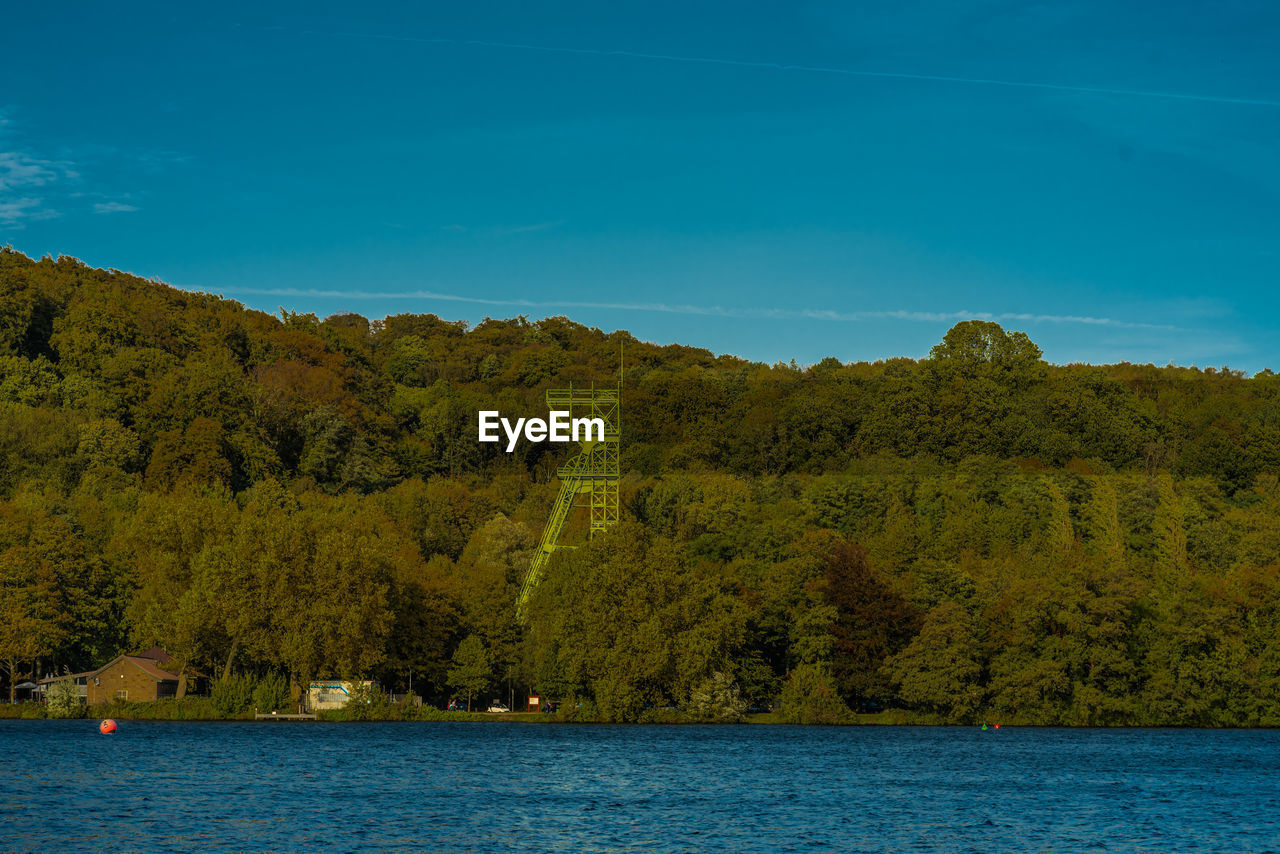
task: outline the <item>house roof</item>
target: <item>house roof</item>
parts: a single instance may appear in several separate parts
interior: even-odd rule
[[[50,684],[54,682],[69,679],[85,678],[98,671],[87,671],[79,673],[56,675],[46,677],[39,680],[39,684],[44,685]]]
[[[158,645],[155,645],[144,651],[136,653],[133,657],[144,658],[151,659],[163,667],[169,664],[175,660],[167,651]]]
[[[123,660],[133,665],[150,677],[158,681],[178,681],[178,675],[161,669],[153,659],[136,656],[120,655],[102,667],[86,675],[97,675]]]
[[[158,645],[154,645],[148,649],[130,657],[149,659],[155,661],[159,668],[167,672],[176,673],[179,668],[177,660],[164,649]],[[189,677],[208,677],[205,673],[188,664],[186,670]]]
[[[178,675],[164,670],[159,667],[155,660],[136,656],[124,656],[125,659],[136,666],[149,676],[160,681],[178,681]]]

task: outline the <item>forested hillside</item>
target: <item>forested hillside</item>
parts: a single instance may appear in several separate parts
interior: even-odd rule
[[[776,706],[787,720],[831,720],[873,706],[908,709],[923,718],[1078,724],[1280,725],[1280,376],[1183,367],[1048,365],[1027,335],[977,321],[956,325],[925,360],[768,366],[685,346],[659,347],[557,318],[488,320],[474,327],[428,315],[272,315],[65,258],[36,260],[3,249],[0,263],[0,685],[63,668],[77,671],[158,642],[187,666],[219,678],[239,671],[309,678],[364,675],[440,704],[453,694],[448,673],[487,668],[494,693],[535,689],[605,720],[638,720],[672,705],[692,717],[733,720],[748,706]],[[557,489],[552,474],[569,447],[521,442],[513,455],[476,441],[476,410],[545,416],[544,389],[573,383],[615,383],[624,341],[623,524],[587,545],[580,523],[565,538],[585,545],[553,559],[524,626],[515,621],[515,594]]]

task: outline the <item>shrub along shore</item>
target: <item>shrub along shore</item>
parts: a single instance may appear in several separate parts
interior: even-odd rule
[[[165,700],[149,702],[121,702],[80,708],[72,714],[51,714],[45,706],[35,703],[0,704],[0,719],[19,720],[66,719],[160,721],[255,721],[256,709],[228,715],[218,709],[208,697],[190,697],[179,700]],[[357,710],[341,709],[320,711],[316,719],[320,722],[500,722],[532,724],[593,724],[616,723],[596,714],[591,717],[579,710],[552,713],[528,712],[496,713],[442,710],[428,705],[389,704],[384,706]],[[801,723],[832,725],[937,725],[947,723],[941,716],[920,714],[902,710],[889,710],[872,714],[849,713],[827,719],[802,722],[788,720],[777,712],[748,713],[732,723],[748,725],[787,725]],[[645,710],[634,724],[690,725],[727,722],[696,718],[676,710]]]

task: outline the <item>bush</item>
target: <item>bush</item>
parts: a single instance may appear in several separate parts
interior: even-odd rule
[[[214,720],[219,718],[219,712],[213,704],[211,699],[206,697],[185,697],[180,700],[175,699],[156,701],[152,706],[151,713],[154,719],[171,720]]]
[[[836,724],[850,722],[851,713],[840,697],[833,678],[825,668],[814,664],[800,664],[790,674],[783,688],[779,703],[779,716],[785,723],[810,724]]]
[[[691,716],[674,707],[666,707],[648,708],[642,711],[637,719],[637,723],[644,724],[686,724],[700,720]]]
[[[49,718],[80,718],[85,716],[86,710],[79,693],[79,689],[72,678],[57,680],[49,685],[46,712]]]
[[[370,720],[403,719],[404,708],[400,706],[393,706],[386,695],[375,685],[366,686],[358,683],[352,689],[344,709],[347,713],[346,720],[361,721]]]
[[[116,700],[104,705],[98,705],[87,711],[89,716],[97,719],[112,718],[123,720],[219,720],[228,716],[216,708],[211,698],[188,696],[181,699],[164,699],[153,701],[132,702]]]
[[[570,697],[562,701],[556,714],[559,720],[565,722],[594,722],[600,719],[599,712],[594,702],[590,699],[578,699]]]
[[[211,692],[211,701],[214,708],[221,716],[229,718],[238,716],[253,706],[255,686],[253,678],[249,674],[237,673],[214,683]]]
[[[737,723],[743,721],[747,705],[741,698],[738,686],[734,680],[725,673],[716,671],[691,693],[687,710],[690,716],[698,720],[722,723]]]
[[[259,681],[253,692],[253,706],[258,712],[265,713],[284,710],[292,708],[292,701],[287,680],[280,674],[271,672]]]
[[[418,706],[400,703],[388,703],[380,704],[372,702],[368,704],[349,705],[341,709],[318,711],[317,716],[319,720],[329,722],[374,721],[409,721],[413,722],[434,721],[484,721],[489,719],[484,714],[461,711],[450,712],[427,705]]]

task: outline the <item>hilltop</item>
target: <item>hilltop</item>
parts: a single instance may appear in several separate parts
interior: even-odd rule
[[[1280,377],[1214,369],[1046,364],[1029,336],[977,320],[956,325],[926,359],[769,366],[686,346],[658,346],[557,318],[488,320],[473,327],[431,315],[266,315],[230,301],[62,258],[34,260],[5,249],[0,252],[0,643],[8,685],[26,674],[86,666],[158,642],[191,668],[222,675],[364,675],[444,701],[463,639],[479,639],[494,691],[536,690],[581,700],[591,717],[634,721],[672,704],[697,718],[735,718],[748,706],[776,706],[787,720],[839,720],[851,710],[893,706],[945,721],[992,716],[1042,723],[1274,724],[1280,721],[1280,486]],[[476,441],[476,411],[544,414],[543,390],[573,382],[617,382],[620,345],[626,344],[623,517],[618,529],[554,560],[524,627],[514,620],[514,593],[549,508],[564,446],[520,442],[513,454]]]

